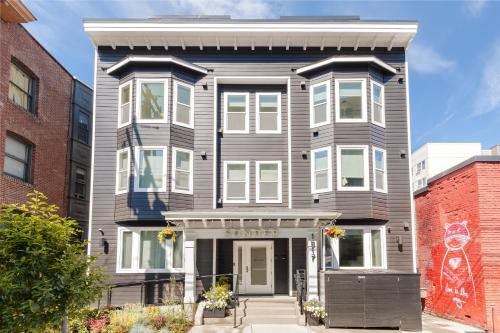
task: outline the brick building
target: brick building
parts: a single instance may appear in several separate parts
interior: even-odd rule
[[[500,332],[500,244],[498,235],[500,228],[500,156],[475,156],[431,178],[427,186],[415,192],[419,268],[421,273],[421,284],[427,294],[425,305],[426,311],[437,315],[459,320],[495,332]]]

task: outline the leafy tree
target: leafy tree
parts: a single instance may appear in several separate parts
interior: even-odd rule
[[[95,258],[86,256],[85,243],[77,240],[78,232],[77,223],[73,220],[59,216],[56,212],[58,207],[47,203],[47,197],[38,191],[28,194],[27,204],[11,204],[3,208],[0,213],[0,332],[45,332],[61,326],[67,317],[100,298],[104,287],[104,275],[100,269],[95,266]]]

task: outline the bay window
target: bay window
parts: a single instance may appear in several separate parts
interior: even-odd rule
[[[331,149],[329,146],[324,148],[316,149],[311,151],[311,193],[320,193],[330,191],[332,190],[332,180],[331,173],[332,175],[331,160]]]
[[[371,99],[372,121],[373,123],[383,127],[385,126],[385,107],[384,86],[376,82],[371,81]]]
[[[312,128],[328,124],[330,123],[330,81],[327,81],[312,85],[310,89],[310,127]]]
[[[224,132],[229,133],[249,133],[249,93],[238,93],[224,92]]]
[[[166,191],[167,161],[167,147],[158,147],[154,146],[152,147],[136,147],[136,154],[135,162],[136,166],[135,181],[134,183],[135,191],[142,192],[162,192]]]
[[[336,122],[367,122],[366,89],[366,79],[337,79],[335,82]]]
[[[374,190],[376,191],[386,193],[387,191],[387,179],[386,152],[384,149],[373,147],[373,168]]]
[[[118,126],[119,128],[123,126],[127,125],[131,123],[132,99],[132,81],[119,85],[119,94],[118,101],[119,99],[118,111],[119,109],[118,118]]]
[[[277,134],[281,133],[281,93],[256,93],[256,133],[270,133]]]
[[[137,99],[136,111],[137,113],[137,123],[162,123],[167,121],[168,90],[168,81],[165,79],[145,79],[137,81]]]
[[[172,191],[180,193],[191,194],[193,193],[193,151],[174,147],[172,149],[172,166],[174,170],[172,181]]]
[[[224,202],[233,203],[249,203],[249,161],[224,161]]]
[[[194,128],[194,91],[193,86],[183,83],[179,82],[175,82],[174,85],[174,113],[173,111],[174,116],[173,123],[178,125],[187,127]]]
[[[337,148],[337,184],[338,190],[348,191],[365,190],[369,190],[368,153],[368,146],[346,145],[339,146]]]
[[[256,194],[257,192],[256,201],[258,203],[282,203],[282,191],[281,186],[282,180],[281,161],[256,161]]]

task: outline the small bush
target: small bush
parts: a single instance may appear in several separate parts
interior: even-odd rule
[[[115,311],[110,314],[110,321],[107,327],[105,332],[110,333],[127,333],[131,330],[133,326],[139,322],[141,318],[141,314],[139,312],[123,309],[125,310],[121,310]]]

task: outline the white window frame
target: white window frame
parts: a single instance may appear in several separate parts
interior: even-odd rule
[[[132,120],[133,112],[132,98],[133,90],[133,85],[132,80],[129,81],[124,83],[120,85],[119,84],[118,103],[118,128],[120,128],[131,124]],[[128,103],[130,107],[129,114],[129,121],[127,122],[122,123],[122,108],[123,104],[121,104],[122,94],[122,89],[128,85],[129,87],[129,99]]]
[[[268,93],[256,93],[256,106],[255,104],[256,112],[256,133],[259,134],[281,134],[281,126],[282,118],[281,120],[282,115],[281,108],[281,92],[272,92]],[[276,130],[261,130],[260,127],[260,96],[277,96],[277,125]]]
[[[312,150],[310,155],[311,157],[311,194],[315,194],[333,191],[332,190],[332,169],[331,150],[331,146],[326,146],[328,147],[324,147]],[[328,151],[327,152],[328,166],[328,174],[327,172],[328,180],[328,188],[319,190],[316,190],[316,182],[315,171],[316,164],[315,159],[315,155],[318,151],[319,152],[324,150]]]
[[[372,119],[372,123],[385,128],[385,86],[382,84],[375,81],[371,80],[371,91],[370,89],[371,97],[371,107]],[[373,90],[374,92],[374,86],[378,86],[381,90],[381,94],[382,104],[381,114],[382,122],[377,122],[375,119],[374,108],[375,102],[374,95]]]
[[[172,169],[171,184],[172,192],[179,193],[188,194],[192,195],[193,193],[193,150],[190,150],[176,147],[172,147]],[[189,190],[177,189],[175,185],[175,179],[176,181],[175,175],[177,170],[176,165],[177,152],[181,152],[188,153],[190,157],[189,174]]]
[[[168,153],[168,147],[164,146],[136,146],[135,151],[134,186],[134,192],[166,192],[167,188],[167,174],[168,156],[167,151]],[[140,188],[139,185],[140,160],[140,153],[144,150],[163,150],[163,175],[162,180],[163,186],[160,188]]]
[[[278,161],[275,160],[271,161],[256,161],[256,203],[282,203],[282,161]],[[277,164],[278,168],[278,198],[273,200],[274,199],[259,199],[260,197],[260,166],[263,164]]]
[[[369,162],[368,145],[337,145],[336,155],[337,163],[337,191],[370,191]],[[360,187],[346,187],[342,185],[342,168],[341,157],[342,159],[341,151],[345,149],[359,149],[363,150],[364,174],[364,180],[365,178],[364,186]]]
[[[386,226],[355,226],[349,225],[340,227],[346,230],[349,229],[363,230],[363,255],[364,263],[363,267],[344,267],[340,266],[339,238],[331,238],[331,243],[334,257],[333,266],[326,267],[325,256],[323,255],[321,264],[324,269],[356,270],[369,269],[387,269],[387,255]],[[381,253],[382,257],[382,266],[372,266],[372,244],[371,231],[373,230],[380,230],[381,236],[381,241],[382,249]],[[323,254],[326,253],[326,242],[323,240]],[[328,237],[330,236],[324,235],[322,237]]]
[[[130,147],[129,147],[118,150],[116,154],[116,183],[115,194],[121,194],[129,192],[130,172],[130,167],[131,161],[130,157],[131,157],[130,151]],[[119,168],[120,160],[120,155],[124,152],[128,153],[127,154],[128,165],[127,172],[127,188],[124,190],[120,190],[119,187],[119,178],[120,180],[119,172],[120,172]]]
[[[387,153],[385,149],[380,148],[376,147],[372,147],[372,157],[373,181],[373,185],[374,191],[382,193],[386,193],[388,192],[387,177]],[[383,155],[384,170],[383,185],[384,189],[378,188],[377,189],[376,178],[376,153],[377,151],[381,152]]]
[[[185,256],[185,252],[184,248],[182,249],[183,253],[183,268],[173,268],[173,240],[166,240],[163,246],[166,250],[165,257],[165,269],[140,269],[140,235],[141,231],[160,231],[164,229],[164,227],[118,227],[117,229],[118,235],[117,240],[116,273],[184,273],[186,261]],[[131,268],[121,268],[122,256],[123,232],[132,232],[132,263]],[[177,232],[183,231],[182,236],[185,241],[185,231],[175,228],[171,228]]]
[[[356,123],[367,122],[367,86],[365,78],[354,78],[350,79],[335,79],[335,112],[336,122],[341,123]],[[345,83],[343,82],[348,82],[357,83],[361,82],[362,98],[361,104],[362,108],[362,115],[360,119],[340,119],[340,83]]]
[[[185,127],[194,129],[194,86],[190,84],[175,80],[174,83],[173,107],[173,124]],[[178,103],[177,99],[178,87],[179,85],[187,88],[190,89],[190,103],[189,118],[190,120],[189,124],[177,121],[177,103]],[[182,104],[186,107],[188,105]]]
[[[243,134],[248,134],[249,132],[249,96],[250,96],[249,92],[224,92],[223,97],[224,109],[223,107],[224,113],[224,133]],[[243,130],[229,130],[228,127],[228,116],[227,118],[228,110],[228,97],[231,96],[241,96],[239,95],[244,95],[246,100],[245,101],[245,129]]]
[[[168,90],[168,79],[148,79],[138,79],[136,83],[136,123],[168,123],[168,104],[169,99]],[[141,116],[142,92],[141,88],[143,83],[159,83],[157,82],[164,83],[164,119],[141,119],[140,114]]]
[[[224,164],[223,170],[224,174],[223,179],[224,184],[223,195],[223,202],[226,203],[249,203],[249,169],[250,165],[249,161],[224,161],[223,166]],[[227,169],[228,165],[236,165],[240,164],[244,164],[246,168],[245,171],[245,199],[241,200],[228,199],[227,192]]]
[[[331,91],[330,80],[326,80],[312,85],[310,87],[309,99],[310,105],[310,128],[314,128],[329,124],[331,123]],[[324,122],[314,123],[314,88],[322,85],[326,85],[326,119]]]

